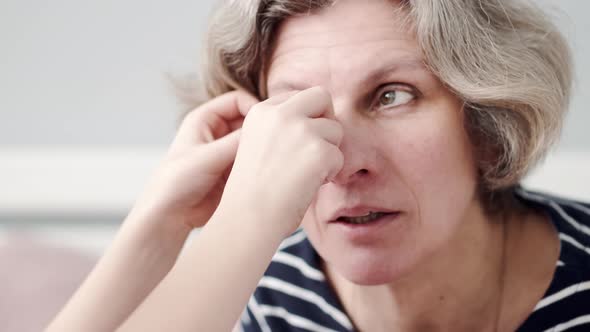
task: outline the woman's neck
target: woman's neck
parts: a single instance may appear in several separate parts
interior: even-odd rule
[[[476,207],[447,246],[430,257],[427,261],[413,269],[411,273],[389,284],[374,286],[356,285],[343,278],[329,266],[323,266],[328,277],[351,319],[360,331],[503,331],[508,326],[515,330],[523,315],[513,314],[514,310],[508,310],[502,296],[510,291],[505,288],[506,280],[510,280],[510,288],[521,282],[521,278],[509,275],[512,257],[521,257],[519,244],[526,227],[533,224],[524,222],[530,218],[513,217],[503,221],[500,217],[487,217]],[[542,296],[543,291],[536,290],[531,300],[519,304],[520,310],[526,312],[536,297]],[[540,274],[541,287],[545,287],[551,276],[547,277],[547,263]],[[550,233],[543,231],[538,234],[544,236],[545,241]]]

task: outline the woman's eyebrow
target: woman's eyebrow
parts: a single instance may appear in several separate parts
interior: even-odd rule
[[[268,86],[269,95],[272,90],[274,94],[278,94],[283,92],[304,90],[308,88],[313,87],[308,83],[310,82],[298,81],[287,80],[283,80]]]
[[[381,65],[374,67],[361,76],[359,83],[363,85],[381,81],[396,72],[409,71],[415,71],[419,70],[428,71],[427,67],[422,59],[415,57],[406,57]],[[278,93],[296,90],[303,90],[313,86],[310,82],[302,77],[297,77],[292,79],[286,78],[272,83],[268,86],[268,92],[273,91],[274,93]]]
[[[381,81],[392,74],[398,72],[408,71],[413,72],[419,70],[427,71],[427,68],[425,64],[421,59],[413,57],[403,58],[393,62],[387,63],[381,66],[378,66],[373,69],[370,69],[361,81],[362,84]]]

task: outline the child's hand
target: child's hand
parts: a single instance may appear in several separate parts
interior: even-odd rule
[[[320,186],[338,173],[343,166],[343,155],[339,148],[343,133],[340,123],[334,119],[331,95],[320,86],[295,93],[289,93],[278,95],[256,105],[248,112],[242,130],[239,147],[233,169],[228,180],[225,193],[220,204],[220,214],[227,209],[238,210],[242,213],[259,217],[268,226],[278,227],[281,234],[288,235],[298,227],[308,207]]]

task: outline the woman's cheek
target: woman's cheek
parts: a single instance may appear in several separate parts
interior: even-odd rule
[[[441,146],[437,132],[437,128],[433,128],[425,121],[416,121],[419,119],[408,119],[408,121],[398,122],[385,133],[387,137],[380,138],[380,142],[388,142],[387,146],[381,153],[398,171],[402,181],[406,182],[410,189],[415,190],[422,187],[429,182],[426,178],[436,177],[441,167],[445,167],[444,151],[447,147]]]
[[[387,131],[382,132],[386,137],[382,137],[379,141],[388,142],[386,149],[389,161],[397,171],[399,177],[411,194],[417,208],[423,217],[437,217],[446,202],[459,207],[463,200],[465,204],[471,195],[470,188],[475,186],[476,179],[466,135],[464,135],[462,125],[456,109],[452,109],[449,104],[449,108],[439,109],[432,108],[391,123]],[[455,205],[451,200],[458,200]]]

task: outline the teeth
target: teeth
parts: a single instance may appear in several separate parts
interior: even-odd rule
[[[364,224],[375,220],[381,217],[387,213],[375,212],[371,212],[364,216],[354,217],[342,217],[338,218],[338,220],[354,224]]]

